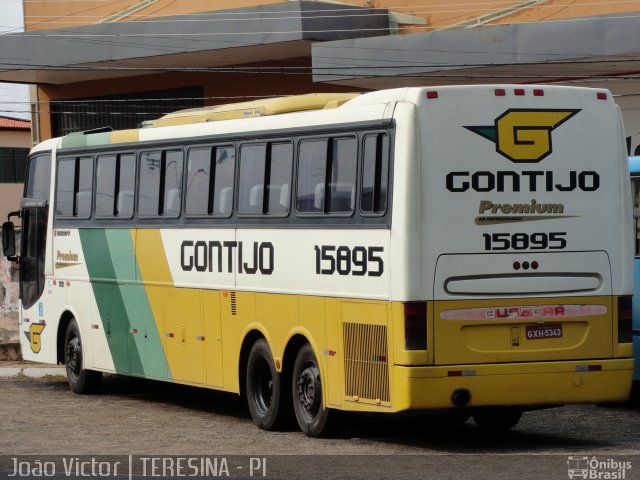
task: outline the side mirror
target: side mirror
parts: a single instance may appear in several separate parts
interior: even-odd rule
[[[14,226],[13,222],[4,222],[2,225],[2,242],[3,254],[7,257],[14,257],[16,252],[15,249],[15,233]]]

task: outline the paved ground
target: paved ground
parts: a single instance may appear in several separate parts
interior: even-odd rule
[[[625,470],[624,479],[640,478],[640,409],[630,406],[573,406],[527,413],[514,431],[502,436],[491,436],[476,428],[472,421],[448,428],[435,428],[428,419],[349,417],[343,421],[341,434],[331,439],[309,439],[297,431],[263,432],[253,426],[244,403],[236,396],[191,388],[109,376],[101,393],[93,396],[73,395],[63,377],[55,377],[0,379],[0,413],[4,421],[0,431],[0,451],[6,455],[178,455],[251,456],[270,457],[270,478],[457,478],[567,478],[568,456],[584,456],[633,462],[633,468]],[[280,455],[304,455],[308,457],[284,457]]]

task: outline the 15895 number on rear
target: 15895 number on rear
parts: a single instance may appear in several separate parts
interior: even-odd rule
[[[484,244],[485,250],[492,251],[521,250],[558,250],[565,249],[567,245],[566,238],[566,232],[551,232],[549,233],[541,232],[529,234],[525,233],[503,233],[483,234]]]

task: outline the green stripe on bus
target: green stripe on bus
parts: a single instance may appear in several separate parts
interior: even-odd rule
[[[170,376],[161,338],[156,325],[144,285],[140,283],[141,279],[134,254],[134,247],[129,229],[107,229],[106,237],[116,277],[122,281],[127,281],[127,284],[120,285],[120,290],[126,312],[131,333],[128,344],[129,348],[137,351],[140,364],[135,364],[133,357],[131,368],[133,374],[140,374],[148,378],[161,379],[166,379]]]
[[[69,148],[86,147],[86,136],[81,133],[72,133],[61,138],[60,148]]]
[[[130,325],[121,290],[118,284],[110,250],[105,231],[101,229],[80,229],[79,234],[92,287],[95,296],[102,325],[105,332],[116,372],[126,374],[131,372],[140,362],[137,350],[128,348],[128,338],[130,334]]]

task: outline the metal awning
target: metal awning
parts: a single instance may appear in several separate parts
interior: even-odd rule
[[[389,31],[389,15],[386,9],[359,8],[354,6],[312,2],[305,0],[198,14],[163,17],[159,19],[97,24],[79,27],[0,35],[0,82],[58,84],[158,73],[172,69],[201,69],[304,57],[309,58],[311,54],[311,43],[319,41],[331,41],[375,35],[387,35]]]
[[[451,84],[504,83],[539,83],[585,79],[640,77],[640,34],[640,14],[614,16],[581,18],[568,20],[441,30],[427,33],[341,40],[312,45],[312,56],[314,81],[374,89],[401,86]]]

